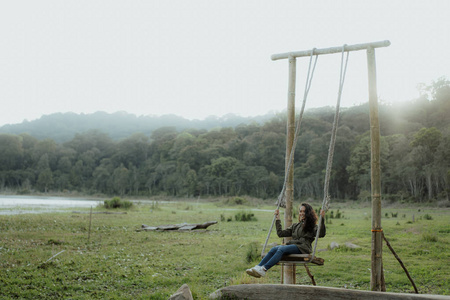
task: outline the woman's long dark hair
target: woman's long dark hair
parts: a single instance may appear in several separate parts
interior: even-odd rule
[[[306,203],[302,203],[299,207],[299,211],[302,205],[303,206],[305,207],[305,221],[303,225],[304,230],[308,232],[312,232],[314,229],[314,227],[317,223],[318,218],[314,210],[310,204]]]

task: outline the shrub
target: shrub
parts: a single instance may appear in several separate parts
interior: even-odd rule
[[[225,222],[224,221],[230,222],[234,219],[231,217],[227,217],[223,214],[222,213],[220,217],[221,221]]]
[[[427,214],[426,214],[422,217],[426,220],[432,220],[433,219],[431,215]]]
[[[235,215],[235,220],[238,221],[244,221],[242,222],[251,221],[257,221],[257,219],[254,215],[253,213],[244,212],[240,212]]]
[[[127,200],[122,200],[118,197],[113,197],[112,199],[104,201],[104,207],[107,209],[111,209],[120,208],[129,209],[133,204],[131,201]]]

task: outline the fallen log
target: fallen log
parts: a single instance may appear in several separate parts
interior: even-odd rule
[[[285,284],[286,285],[264,284],[245,284],[241,285],[237,285],[224,287],[210,294],[209,299],[232,299],[263,300],[286,299],[294,299],[311,300],[326,299],[353,300],[357,299],[374,300],[382,299],[385,300],[413,300],[434,299],[449,300],[450,296],[423,294],[417,294],[395,293],[367,291],[336,288]]]
[[[135,231],[164,231],[171,230],[186,231],[200,229],[205,229],[212,225],[216,224],[218,222],[216,221],[210,221],[200,224],[191,224],[185,223],[179,224],[165,225],[155,226],[151,226],[143,224],[142,223],[141,228],[140,228]]]

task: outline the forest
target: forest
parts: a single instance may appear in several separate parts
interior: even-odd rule
[[[136,131],[120,139],[114,139],[103,130],[97,128],[78,133],[62,142],[49,138],[36,137],[29,133],[0,133],[0,192],[22,194],[45,193],[80,193],[88,195],[117,195],[123,197],[145,197],[158,196],[183,197],[246,196],[276,199],[283,185],[285,160],[286,115],[279,112],[263,123],[253,122],[209,129],[195,128],[180,129],[175,126],[163,126],[149,132]],[[420,86],[421,96],[408,102],[391,104],[379,102],[381,140],[382,198],[389,201],[404,202],[421,202],[448,201],[450,188],[450,81],[443,77],[428,85]],[[330,197],[337,199],[370,200],[370,155],[369,110],[367,103],[341,110],[330,187]],[[334,112],[334,108],[327,107],[318,109],[308,109],[303,119],[295,155],[295,198],[323,198],[323,183]]]

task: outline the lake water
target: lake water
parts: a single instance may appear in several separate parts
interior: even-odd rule
[[[50,197],[26,196],[10,196],[0,195],[0,215],[5,215],[29,213],[40,213],[51,212],[66,211],[71,208],[85,208],[96,207],[104,201],[79,198]]]

